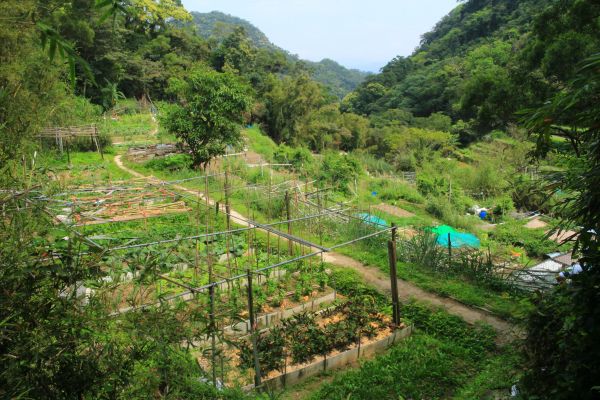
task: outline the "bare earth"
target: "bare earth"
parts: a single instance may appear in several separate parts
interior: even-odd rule
[[[446,298],[424,290],[409,282],[399,279],[398,284],[399,294],[402,301],[413,299],[426,302],[434,306],[442,308],[447,312],[459,316],[471,325],[480,322],[484,322],[490,325],[498,332],[497,345],[503,345],[514,339],[523,337],[523,331],[518,327],[481,309],[473,308],[452,299]],[[364,265],[358,261],[347,256],[333,252],[327,252],[322,255],[325,262],[338,266],[352,269],[358,272],[366,282],[372,285],[382,292],[391,293],[391,279],[375,267]],[[123,165],[121,155],[117,155],[114,159],[115,163],[118,167],[136,177],[146,178],[150,181],[160,182],[157,178],[150,176],[145,176]],[[231,209],[231,215],[237,225],[249,226],[246,217]],[[202,193],[174,184],[173,188],[198,196],[205,200]],[[214,204],[210,198],[206,201],[210,205]]]
[[[548,226],[548,224],[538,218],[533,218],[535,219],[531,219],[528,223],[524,225],[525,227],[526,228],[531,229],[544,228]]]
[[[549,236],[549,239],[555,242],[560,244],[569,239],[573,240],[577,238],[577,233],[571,230],[565,230],[567,231],[556,232]],[[547,228],[549,224],[545,222],[538,218],[533,218],[526,224],[524,226],[529,229]],[[547,233],[550,231],[546,231]]]
[[[403,218],[413,217],[415,214],[406,210],[403,209],[395,206],[383,203],[380,204],[373,207],[374,208],[380,210],[391,215],[393,215],[398,217]]]
[[[577,238],[577,234],[575,231],[567,230],[566,231],[556,232],[549,236],[549,239],[556,242],[557,243],[561,243],[567,240],[574,240]]]

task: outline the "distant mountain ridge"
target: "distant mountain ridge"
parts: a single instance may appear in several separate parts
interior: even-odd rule
[[[283,52],[291,60],[297,62],[301,61],[312,69],[312,75],[315,80],[329,87],[334,95],[341,98],[358,87],[370,74],[359,70],[346,68],[335,61],[327,58],[317,62],[304,60],[273,44],[263,32],[251,23],[243,19],[217,11],[213,11],[208,13],[192,12],[193,22],[199,35],[206,39],[210,39],[220,42],[230,34],[239,26],[243,27],[251,41],[256,47]]]
[[[381,114],[393,110],[409,112],[418,117],[426,117],[441,113],[450,117],[461,126],[459,130],[466,142],[495,129],[501,129],[515,120],[515,111],[530,101],[524,89],[528,74],[540,76],[533,66],[525,66],[537,57],[545,58],[546,49],[541,45],[531,51],[530,37],[536,19],[546,9],[559,1],[548,0],[466,0],[460,2],[451,12],[440,20],[431,31],[424,34],[419,47],[408,57],[398,56],[383,67],[380,73],[369,76],[348,98],[347,110],[363,115]],[[560,55],[556,48],[550,48],[549,52]],[[540,80],[537,84],[540,89],[545,84]],[[540,21],[542,25],[550,22]]]
[[[192,20],[197,29],[197,33],[202,37],[206,39],[214,39],[218,41],[222,40],[234,31],[235,27],[240,26],[244,28],[248,36],[256,47],[283,50],[271,43],[266,35],[251,23],[243,19],[217,11],[213,11],[208,13],[203,13],[192,11],[191,13],[193,20]]]

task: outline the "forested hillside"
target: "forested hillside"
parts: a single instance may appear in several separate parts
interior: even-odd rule
[[[222,41],[234,31],[236,27],[242,27],[255,47],[266,48],[274,50],[281,50],[271,43],[267,36],[255,26],[249,22],[243,19],[217,11],[213,11],[208,13],[203,13],[192,11],[191,14],[192,18],[192,22],[199,35],[205,39],[212,39],[218,42]]]
[[[355,69],[349,69],[330,59],[324,59],[318,62],[304,61],[311,69],[312,76],[315,80],[324,84],[332,89],[332,93],[339,97],[341,99],[347,94],[358,87],[358,85],[362,83],[369,74]]]
[[[220,12],[214,11],[209,13],[192,12],[193,22],[199,35],[207,40],[219,43],[235,31],[236,27],[242,27],[253,45],[260,49],[265,49],[275,53],[283,54],[291,63],[302,63],[314,79],[328,87],[333,94],[341,99],[348,93],[356,88],[369,75],[365,72],[353,69],[349,69],[328,58],[318,62],[302,60],[298,57],[272,44],[265,34],[248,21]]]
[[[495,129],[503,129],[510,123],[516,121],[515,112],[521,108],[538,104],[574,73],[576,62],[598,50],[600,38],[597,23],[598,5],[584,0],[575,2],[544,0],[506,1],[480,0],[463,2],[439,22],[432,31],[423,35],[421,44],[410,57],[398,57],[388,63],[378,75],[372,76],[345,100],[346,109],[365,115],[381,114],[393,110],[407,111],[418,117],[426,117],[438,112],[452,118],[453,131],[460,135],[461,141],[468,142]]]

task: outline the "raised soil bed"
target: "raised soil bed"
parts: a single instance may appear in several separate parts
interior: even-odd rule
[[[361,359],[370,357],[384,352],[395,343],[411,335],[412,331],[412,325],[404,328],[395,330],[385,337],[376,339],[336,354],[321,358],[321,359],[308,364],[302,365],[296,368],[276,376],[263,379],[261,386],[275,389],[297,384],[306,379],[324,372],[342,368]],[[254,385],[249,385],[243,388],[249,390],[254,389]]]

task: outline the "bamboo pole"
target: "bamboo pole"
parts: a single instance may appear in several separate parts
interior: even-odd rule
[[[290,198],[289,191],[285,191],[285,198],[286,214],[288,222],[287,223],[287,232],[290,236],[292,233],[292,228],[290,220],[291,220],[290,202]],[[290,256],[293,256],[293,245],[292,241],[288,239],[288,252]]]
[[[250,270],[251,269],[247,269],[247,275],[248,281],[247,285],[248,301],[249,321],[250,325],[249,327],[251,338],[253,350],[254,366],[255,378],[254,376],[255,388],[261,387],[261,376],[259,358],[259,353],[257,345],[256,329],[255,322],[253,299],[252,278],[252,274]]]
[[[452,247],[451,238],[451,234],[452,233],[448,232],[448,268],[450,269],[452,266]]]
[[[210,320],[211,350],[211,355],[212,377],[212,382],[214,387],[216,387],[217,376],[216,373],[216,339],[215,332],[216,328],[215,317],[215,306],[214,291],[215,287],[211,286],[209,289],[210,312],[209,316]]]

